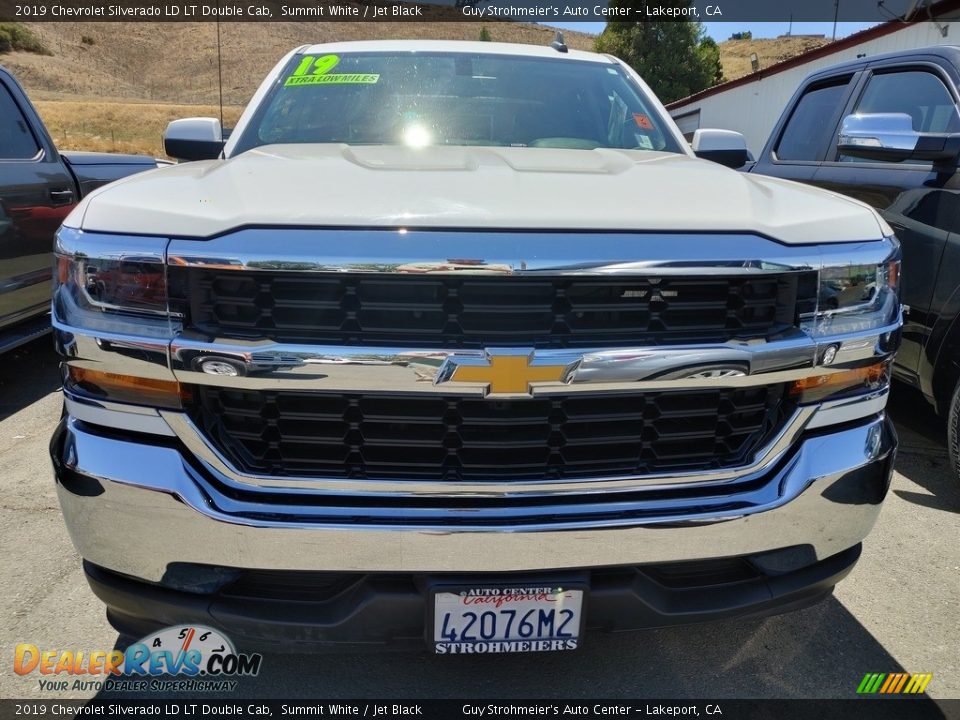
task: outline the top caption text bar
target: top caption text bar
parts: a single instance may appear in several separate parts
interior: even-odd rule
[[[544,23],[567,22],[684,20],[738,22],[880,22],[895,20],[922,21],[937,18],[942,21],[960,16],[960,0],[882,0],[841,0],[718,0],[687,2],[680,0],[568,0],[437,0],[431,3],[398,1],[394,2],[366,1],[332,2],[304,0],[265,0],[258,2],[226,0],[209,3],[174,3],[113,0],[43,0],[31,3],[0,0],[0,21],[47,22],[81,21],[98,22],[136,21],[145,22],[180,21],[184,22],[355,21],[482,21],[507,20]]]

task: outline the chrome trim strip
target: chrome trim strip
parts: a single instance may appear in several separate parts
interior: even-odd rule
[[[736,468],[705,472],[681,472],[559,481],[555,480],[470,482],[399,480],[371,480],[336,478],[287,478],[241,472],[211,444],[185,413],[161,410],[160,414],[184,445],[206,468],[225,484],[241,490],[298,493],[308,489],[311,493],[345,496],[440,497],[458,498],[475,497],[501,498],[576,495],[636,491],[641,489],[666,488],[684,485],[725,485],[756,475],[777,462],[800,437],[816,407],[800,407],[773,439],[757,451],[750,463]]]
[[[52,322],[55,348],[69,366],[152,379],[169,380],[175,379],[169,367],[168,352],[170,342],[160,339],[81,329],[67,325],[57,319],[57,308],[54,307]]]
[[[64,399],[66,411],[73,418],[98,425],[116,428],[128,431],[175,437],[175,433],[158,413],[156,409],[94,400],[79,397],[65,390]]]
[[[886,406],[889,394],[889,389],[885,388],[877,392],[866,395],[824,402],[818,406],[816,411],[807,424],[807,429],[814,429],[848,422],[883,413]]]
[[[143,377],[245,389],[274,389],[346,392],[440,393],[465,397],[483,397],[486,388],[479,383],[437,382],[440,371],[447,359],[484,358],[484,350],[435,350],[280,344],[267,340],[249,341],[215,339],[209,342],[178,336],[172,341],[74,327],[62,322],[56,306],[52,320],[57,348],[71,366]],[[717,345],[602,349],[545,349],[534,351],[531,363],[572,365],[561,382],[533,383],[531,395],[538,396],[584,392],[636,392],[651,390],[741,387],[791,381],[814,375],[827,375],[846,368],[884,359],[892,355],[891,339],[899,328],[899,320],[885,327],[858,334],[813,339],[800,331],[768,340],[734,341]],[[226,358],[245,368],[245,377],[229,377],[197,371],[196,361],[206,357]],[[841,344],[836,361],[829,367],[813,365],[827,345]],[[735,364],[743,373],[703,376],[704,365],[726,368]],[[700,368],[690,377],[677,376],[684,368]]]
[[[799,330],[766,340],[734,341],[715,345],[621,348],[539,349],[530,353],[530,365],[566,366],[567,370],[559,382],[531,382],[529,395],[536,397],[584,392],[638,392],[651,390],[744,387],[791,381],[816,375],[825,375],[892,356],[891,339],[899,328],[899,319],[883,328],[841,336],[812,338]],[[512,349],[480,350],[426,350],[413,348],[279,344],[268,340],[250,341],[215,339],[209,342],[178,336],[171,342],[170,351],[172,372],[179,382],[241,389],[442,394],[466,397],[483,397],[488,393],[485,383],[451,382],[450,365],[484,363],[488,352],[506,353]],[[243,377],[232,377],[202,372],[198,367],[203,358],[227,359],[243,369]],[[828,367],[815,365],[824,348],[839,343],[837,359]],[[703,368],[736,369],[741,372],[705,377]]]
[[[742,233],[545,232],[405,229],[357,229],[251,228],[204,240],[171,239],[167,260],[170,266],[242,271],[395,273],[502,274],[671,274],[690,275],[706,273],[744,274],[777,273],[793,270],[817,270],[826,264],[880,264],[898,247],[892,238],[866,240],[859,243],[833,243],[790,246],[755,235]],[[279,232],[284,242],[275,241]]]
[[[365,522],[360,508],[336,521],[298,516],[301,506],[260,505],[263,515],[248,517],[223,510],[223,496],[209,496],[177,449],[97,436],[68,420],[63,444],[68,453],[54,447],[56,461],[91,481],[73,491],[70,477],[60,475],[57,490],[67,527],[80,555],[99,566],[152,581],[161,581],[170,563],[188,562],[244,568],[276,568],[278,563],[291,570],[391,572],[507,572],[557,568],[631,565],[745,555],[794,546],[808,546],[820,560],[857,544],[868,534],[880,510],[894,440],[887,421],[882,417],[864,425],[804,440],[787,463],[757,488],[705,499],[702,507],[652,506],[640,494],[629,508],[642,516],[554,521],[546,519],[478,524],[444,522],[442,508],[430,519],[406,520],[404,509],[392,509],[393,521]],[[854,470],[887,461],[868,476]],[[448,512],[464,516],[454,506]]]
[[[45,268],[7,277],[0,280],[0,294],[4,294],[43,283],[49,283],[52,279],[52,270],[48,267]]]
[[[55,254],[71,258],[78,257],[120,261],[133,260],[139,263],[161,264],[165,262],[168,239],[145,235],[117,235],[93,232],[87,232],[74,228],[61,226],[55,237]]]

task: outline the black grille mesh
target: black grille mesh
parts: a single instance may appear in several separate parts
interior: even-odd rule
[[[554,479],[716,468],[742,464],[780,425],[783,418],[783,385],[754,388],[657,392],[629,395],[573,394],[556,398],[504,400],[415,395],[345,395],[283,391],[246,391],[198,385],[193,417],[208,438],[242,471],[279,476],[314,476],[381,479],[468,480],[472,481]]]
[[[760,336],[795,324],[803,273],[777,275],[638,278],[587,276],[528,277],[515,276],[298,273],[171,268],[171,294],[187,315],[190,329],[212,336],[268,338],[278,342],[321,342],[362,345],[407,344],[421,346],[472,347],[512,344],[537,347],[602,346],[696,342],[721,342],[731,338]]]

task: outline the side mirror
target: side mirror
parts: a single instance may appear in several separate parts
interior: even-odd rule
[[[691,145],[694,152],[697,157],[715,162],[731,168],[739,168],[748,162],[748,153],[744,136],[740,132],[718,129],[698,129],[694,133]]]
[[[223,150],[224,140],[219,120],[215,118],[196,117],[176,120],[169,123],[164,134],[164,149],[166,154],[179,160],[205,160],[218,158]]]
[[[838,150],[842,155],[873,160],[895,162],[906,160],[937,161],[955,160],[960,152],[960,134],[940,133],[923,133],[914,130],[911,116],[905,113],[877,113],[873,114],[855,114],[844,117],[838,139]]]

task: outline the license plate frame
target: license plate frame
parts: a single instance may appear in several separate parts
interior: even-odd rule
[[[581,647],[584,636],[589,586],[581,582],[554,582],[537,580],[530,582],[482,582],[470,584],[445,585],[441,584],[430,586],[427,595],[428,599],[424,637],[432,654],[498,654],[524,652],[573,651]],[[464,641],[453,641],[437,637],[441,629],[437,626],[438,614],[442,610],[438,605],[438,596],[447,595],[476,598],[502,597],[506,595],[518,596],[522,590],[550,590],[565,594],[579,594],[575,631],[573,637],[549,638],[534,637],[526,638],[502,639],[497,638],[489,639],[482,638],[477,630],[476,639],[469,640],[472,649],[464,650]],[[504,607],[491,603],[477,603],[478,615],[486,611],[495,611]],[[535,600],[531,602],[547,602]]]

